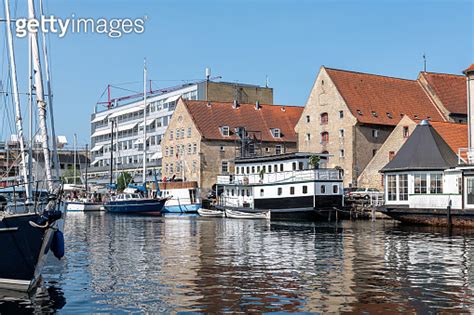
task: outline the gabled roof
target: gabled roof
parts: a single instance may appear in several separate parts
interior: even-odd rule
[[[429,119],[441,121],[445,120],[429,97],[425,92],[418,81],[383,76],[328,68],[325,68],[328,74],[336,86],[339,92],[344,99],[351,112],[359,122],[371,124],[390,125],[395,126],[405,114],[413,119]]]
[[[468,124],[463,124],[448,122],[429,122],[433,127],[443,139],[447,143],[454,153],[457,153],[460,148],[468,148]]]
[[[449,112],[457,114],[467,114],[467,98],[466,77],[461,75],[426,72],[421,72],[421,76],[425,78],[429,86],[428,87],[440,100]]]
[[[469,73],[474,72],[474,64],[471,64],[471,66],[464,70],[463,73],[467,75]]]
[[[394,171],[415,170],[443,170],[458,165],[458,157],[430,123],[425,120],[416,126],[412,134],[402,146],[396,155],[380,172]]]
[[[294,128],[300,117],[303,110],[302,106],[287,106],[260,104],[258,109],[256,109],[256,104],[240,104],[235,109],[232,102],[218,102],[196,101],[182,99],[196,126],[204,138],[215,140],[234,140],[238,138],[234,128],[244,127],[247,132],[258,132],[261,136],[256,136],[263,141],[278,142],[297,142],[297,137]],[[279,128],[281,132],[281,138],[274,138],[271,132],[271,128]],[[229,126],[230,136],[224,136],[221,131],[222,126]]]

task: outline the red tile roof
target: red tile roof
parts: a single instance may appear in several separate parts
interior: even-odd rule
[[[417,81],[349,71],[327,68],[325,68],[327,72],[345,101],[351,112],[357,119],[361,123],[388,125],[396,125],[405,114],[413,119],[429,119],[441,121],[445,120],[421,86]]]
[[[472,72],[474,72],[474,64],[471,64],[471,66],[464,70],[463,73],[466,74]]]
[[[431,121],[430,123],[445,141],[453,151],[457,154],[459,148],[468,148],[468,128],[467,124],[463,124],[448,122],[439,122]]]
[[[238,137],[235,133],[235,127],[244,127],[248,133],[257,132],[256,137],[262,141],[281,142],[297,142],[297,136],[294,128],[299,119],[304,108],[300,106],[286,106],[261,104],[258,111],[255,104],[239,104],[238,108],[233,108],[233,102],[209,102],[209,107],[207,101],[192,101],[183,99],[182,101],[187,108],[202,136],[207,139],[220,140],[234,140]],[[281,131],[281,138],[274,138],[271,132],[271,128],[279,128]],[[228,126],[230,130],[230,136],[222,136],[221,129],[222,126]]]
[[[425,78],[429,85],[429,87],[436,95],[449,112],[457,114],[467,114],[467,99],[466,76],[440,73],[423,72],[420,74]]]

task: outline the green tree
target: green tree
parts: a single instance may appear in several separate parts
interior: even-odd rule
[[[311,155],[308,162],[311,167],[312,168],[314,169],[319,167],[320,157],[317,155]]]
[[[131,181],[132,180],[132,176],[131,174],[127,172],[124,172],[120,174],[117,179],[117,190],[119,191],[123,191],[128,185]]]
[[[62,172],[62,175],[61,180],[65,183],[69,184],[74,183],[74,175],[75,171],[74,172],[75,167],[71,165],[67,167],[67,169]],[[77,184],[81,184],[80,172],[76,167],[76,181],[75,181]]]

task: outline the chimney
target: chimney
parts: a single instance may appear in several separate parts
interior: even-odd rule
[[[257,110],[260,110],[261,108],[259,100],[257,100],[255,105],[255,109]]]
[[[239,102],[238,104],[237,100],[234,99],[233,104],[233,108],[236,109],[239,107]]]
[[[474,129],[474,63],[470,67],[462,72],[467,76],[467,99],[468,105],[467,103],[468,115],[468,145],[470,151],[474,151],[474,133],[473,135]]]
[[[209,81],[211,76],[211,69],[207,67],[206,68],[205,72],[206,76],[206,80]]]

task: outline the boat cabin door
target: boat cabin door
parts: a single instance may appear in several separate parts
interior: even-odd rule
[[[474,208],[474,176],[468,176],[464,177],[464,200],[465,208]]]

